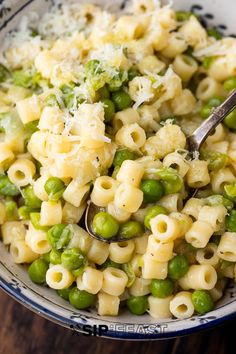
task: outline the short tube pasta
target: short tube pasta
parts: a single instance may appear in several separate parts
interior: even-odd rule
[[[98,314],[101,316],[116,316],[118,315],[120,300],[118,296],[116,296],[110,295],[104,292],[99,292],[98,295]]]
[[[148,311],[153,318],[160,319],[164,319],[171,318],[170,305],[171,299],[172,301],[173,296],[170,296],[163,299],[155,297],[151,295],[149,297],[148,295],[149,310],[150,311]]]
[[[13,241],[10,246],[10,253],[13,259],[16,264],[30,263],[37,259],[39,256],[40,255],[32,251],[30,247],[26,244],[25,240],[21,239],[19,239],[14,241]]]
[[[117,189],[115,194],[114,203],[120,209],[130,213],[133,213],[137,211],[141,205],[143,200],[143,192],[139,189],[129,184],[125,183],[121,183],[119,187]]]
[[[84,290],[92,294],[96,294],[101,290],[103,282],[103,274],[102,272],[98,270],[88,266],[89,267],[86,267],[82,275],[77,278],[77,286],[80,290]]]
[[[90,197],[92,202],[96,205],[99,206],[104,207],[108,205],[109,203],[113,201],[118,184],[117,183],[114,179],[108,176],[103,176],[97,178],[94,184],[93,190]]]
[[[58,290],[67,288],[73,284],[74,278],[71,272],[65,268],[61,265],[53,265],[47,270],[46,277],[46,282],[49,287],[53,289]]]
[[[217,274],[215,268],[211,265],[207,265],[203,264],[205,265],[192,265],[189,269],[185,276],[179,279],[179,283],[182,288],[182,289],[186,290],[191,289],[197,289],[195,290],[201,289],[208,290],[213,289],[217,281]]]
[[[208,243],[214,231],[212,225],[208,222],[197,220],[192,225],[185,235],[185,238],[187,242],[193,244],[191,245],[197,248],[202,248],[206,247],[207,243]]]
[[[111,267],[107,267],[103,272],[103,281],[102,290],[108,294],[111,295],[116,296],[120,296],[123,292],[125,289],[126,283],[127,285],[128,278],[125,272],[119,269]]]
[[[219,257],[219,258],[232,262],[236,262],[236,247],[235,249],[236,244],[235,233],[231,232],[225,232],[221,237],[220,242],[217,249],[217,253]]]
[[[186,291],[178,292],[170,302],[170,311],[174,317],[181,319],[185,319],[190,317],[193,315],[194,311],[194,307],[191,298],[192,294],[191,293]]]
[[[162,242],[168,242],[172,241],[178,237],[179,237],[180,233],[180,227],[178,221],[175,219],[163,214],[160,214],[150,220],[150,222],[151,230],[156,239],[157,239]]]
[[[8,176],[12,183],[13,183],[19,187],[22,187],[32,183],[36,170],[35,166],[33,162],[27,159],[18,159],[12,164],[8,170]]]

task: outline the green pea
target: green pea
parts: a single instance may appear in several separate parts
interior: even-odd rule
[[[208,100],[208,105],[211,107],[216,107],[223,103],[224,101],[225,100],[221,97],[219,97],[215,96],[217,97],[212,97],[212,98]]]
[[[187,272],[189,268],[189,263],[187,257],[184,255],[177,255],[170,260],[168,264],[168,276],[172,279],[178,279],[184,276]]]
[[[65,84],[60,87],[60,91],[61,90],[63,94],[69,94],[73,93],[75,85],[72,83],[71,83],[67,85]]]
[[[57,294],[62,298],[67,301],[69,301],[69,296],[70,292],[72,289],[72,287],[69,287],[69,288],[57,290]]]
[[[231,210],[229,214],[226,217],[226,230],[230,232],[236,232],[236,210]]]
[[[234,77],[231,77],[224,81],[224,89],[228,91],[231,91],[236,88],[236,76],[232,76]]]
[[[102,63],[98,60],[94,59],[89,61],[88,61],[85,66],[85,72],[86,76],[95,75],[101,74],[103,72],[101,64]]]
[[[17,186],[14,185],[6,175],[1,175],[0,178],[0,194],[6,196],[16,196],[20,194],[20,191]]]
[[[165,168],[158,170],[156,174],[161,180],[162,184],[164,187],[165,193],[166,195],[171,194],[177,193],[178,192],[182,189],[183,185],[183,179],[178,173],[176,170],[170,167],[169,168]]]
[[[120,264],[111,260],[109,257],[100,267],[102,269],[104,269],[108,267],[111,267],[119,269],[122,267],[122,264]]]
[[[138,237],[143,235],[144,231],[142,224],[137,221],[128,221],[120,226],[119,235],[120,236],[128,239],[136,236]]]
[[[64,192],[65,188],[65,185],[62,180],[56,177],[50,177],[46,182],[44,186],[44,188],[49,197],[49,200],[55,201],[59,200],[62,196]]]
[[[127,71],[123,70],[120,71],[119,71],[114,75],[110,76],[110,74],[109,73],[108,84],[108,88],[110,92],[116,92],[120,90],[121,90],[123,84],[127,82],[128,80],[128,75]]]
[[[121,268],[126,274],[128,278],[128,281],[126,285],[127,288],[130,288],[133,284],[136,278],[136,277],[132,264],[129,262],[127,263],[122,264]]]
[[[65,224],[57,224],[48,230],[47,234],[47,238],[50,245],[55,249],[59,250],[67,246],[68,246],[72,236],[69,227]]]
[[[192,302],[194,306],[195,311],[200,314],[204,314],[210,311],[214,308],[214,304],[211,296],[208,291],[202,290],[195,290],[192,294]]]
[[[7,221],[13,220],[17,219],[18,216],[17,211],[18,211],[17,204],[15,201],[11,200],[6,200],[5,203],[6,215]]]
[[[120,149],[116,151],[113,162],[113,166],[115,167],[119,166],[120,167],[125,160],[134,160],[135,158],[135,153],[132,151],[126,148],[122,149]]]
[[[50,252],[48,252],[42,255],[41,256],[40,258],[46,262],[48,265],[50,262]]]
[[[234,203],[230,200],[226,198],[221,195],[213,195],[204,199],[204,201],[207,205],[212,206],[219,205],[223,205],[228,210],[232,210],[234,206]]]
[[[85,268],[85,264],[86,264],[85,262],[82,266],[76,269],[71,271],[74,277],[76,278],[83,274]]]
[[[128,71],[128,80],[130,81],[134,79],[135,77],[140,76],[140,74],[138,70],[139,69],[137,69],[133,67],[134,68],[130,68]]]
[[[30,71],[18,70],[17,70],[12,73],[12,77],[14,85],[19,86],[26,88],[30,88],[32,85],[32,75],[28,72]]]
[[[118,166],[116,166],[113,171],[112,174],[112,178],[116,179],[117,177],[118,171],[119,173],[120,167]]]
[[[39,130],[38,126],[39,122],[39,120],[35,120],[37,121],[33,121],[28,123],[24,125],[24,129],[26,132],[27,133],[31,136],[33,133]]]
[[[55,94],[51,94],[47,96],[44,102],[45,105],[51,107],[55,107],[55,106],[59,107],[59,103],[58,102]]]
[[[160,214],[167,214],[167,210],[164,207],[157,205],[149,208],[146,215],[145,214],[144,223],[145,227],[149,229],[149,230],[151,229],[150,224],[150,220],[156,216]]]
[[[73,306],[77,309],[85,309],[93,305],[95,301],[96,297],[94,294],[91,294],[84,290],[80,290],[76,287],[74,287],[69,293],[69,300],[72,306]]]
[[[221,33],[215,28],[214,27],[212,28],[208,28],[207,31],[208,36],[213,37],[217,40],[220,40],[222,37]]]
[[[36,209],[41,207],[41,204],[42,202],[35,194],[32,186],[28,186],[22,190],[22,195],[24,199],[25,205],[29,207],[34,208]]]
[[[144,202],[147,203],[152,203],[156,202],[161,199],[165,192],[164,188],[161,182],[154,179],[146,179],[141,182],[140,189],[143,191],[144,195]]]
[[[74,270],[80,268],[83,264],[85,260],[85,258],[79,249],[74,247],[75,248],[71,248],[65,249],[62,253],[61,258],[61,262],[64,267],[70,270]]]
[[[105,118],[105,122],[107,123],[111,121],[114,116],[115,112],[115,106],[113,102],[109,99],[105,99],[101,100],[102,103],[104,108]]]
[[[228,184],[224,186],[224,188],[227,198],[229,198],[231,201],[236,202],[236,182],[233,183],[229,184]]]
[[[40,230],[46,231],[50,228],[47,226],[42,226],[40,223],[40,213],[38,212],[31,212],[30,215],[30,219],[35,229]]]
[[[30,218],[30,213],[32,213],[36,211],[37,212],[35,209],[33,209],[30,207],[23,205],[25,206],[21,206],[18,210],[18,213],[21,220],[29,220]]]
[[[107,85],[105,85],[99,89],[96,93],[96,101],[104,100],[105,99],[109,99],[110,97],[110,93],[108,89]]]
[[[50,257],[50,263],[55,264],[53,265],[60,264],[62,263],[61,258],[62,253],[58,250],[56,249],[52,249],[50,253],[49,259]]]
[[[6,81],[10,75],[10,73],[8,69],[2,64],[0,62],[0,83],[2,83]]]
[[[173,293],[174,287],[173,281],[171,279],[165,278],[167,279],[153,279],[151,282],[150,286],[150,290],[153,296],[160,298],[165,298],[169,296]]]
[[[48,269],[48,264],[42,259],[38,259],[31,263],[31,264],[28,269],[28,273],[30,278],[34,283],[41,284],[45,283],[46,277],[46,273]]]
[[[131,296],[128,300],[127,298],[126,304],[129,310],[132,314],[139,315],[143,315],[146,311],[148,308],[148,303],[147,296]]]
[[[113,237],[118,233],[119,229],[119,224],[113,216],[105,212],[100,212],[95,215],[95,216],[93,220],[92,226],[95,233],[100,236],[108,239]]]
[[[176,20],[179,22],[183,22],[188,20],[193,14],[194,13],[182,11],[177,11],[176,14]]]
[[[203,67],[207,70],[208,70],[215,60],[216,59],[213,55],[212,57],[208,57],[204,58],[203,62],[202,63]]]
[[[224,122],[224,123],[228,128],[233,129],[235,130],[236,128],[236,110],[234,110],[228,115],[227,115],[223,122]]]
[[[115,107],[117,111],[121,111],[130,107],[131,107],[132,103],[132,100],[128,93],[122,90],[115,92],[112,95],[112,100],[114,103]]]
[[[218,171],[218,170],[223,168],[228,164],[229,160],[228,156],[225,154],[219,152],[207,150],[202,150],[201,153],[201,158],[204,160],[208,161],[208,169],[211,171]]]

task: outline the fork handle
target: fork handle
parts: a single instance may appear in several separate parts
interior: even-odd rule
[[[203,143],[206,139],[212,132],[217,126],[220,122],[222,122],[227,115],[236,107],[236,90],[234,90],[226,100],[219,106],[215,108],[214,109],[211,115],[194,131],[192,135],[187,138],[188,146],[189,144],[189,149],[191,152],[195,151],[199,151],[200,148]]]

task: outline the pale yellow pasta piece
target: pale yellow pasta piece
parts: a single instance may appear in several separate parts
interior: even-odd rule
[[[136,277],[134,283],[129,287],[129,291],[130,295],[135,296],[142,296],[146,295],[150,293],[150,286],[151,280],[149,279],[144,279],[140,277]]]
[[[101,176],[96,179],[93,188],[92,192],[90,196],[91,201],[96,205],[102,207],[107,207],[109,203],[113,201],[118,184],[116,180],[111,177],[107,176]]]
[[[167,195],[160,199],[161,200],[157,203],[159,204],[165,208],[170,212],[176,212],[182,209],[183,205],[183,200],[182,196],[178,193],[173,194]]]
[[[191,227],[193,222],[190,216],[185,214],[182,212],[172,212],[168,215],[172,218],[176,219],[178,223],[180,229],[179,233],[179,237],[183,237],[186,233]]]
[[[157,74],[161,71],[166,67],[166,64],[162,61],[158,59],[155,55],[151,55],[146,57],[138,63],[138,68],[140,72],[144,75],[149,73],[153,73]]]
[[[204,206],[200,209],[198,217],[198,220],[203,221],[210,223],[210,224],[214,230],[215,231],[219,231],[222,227],[224,221],[227,214],[227,209],[222,205],[218,205],[214,206]]]
[[[38,120],[40,118],[41,110],[40,104],[37,96],[35,95],[33,95],[33,96],[17,102],[16,105],[16,109],[20,118],[23,123],[24,124],[28,123],[32,121]]]
[[[126,285],[128,281],[128,277],[125,272],[120,269],[115,268],[111,267],[107,267],[103,272],[103,280],[102,291],[106,292],[107,294],[115,296],[119,296],[124,292]]]
[[[197,70],[198,69],[198,65],[196,61],[191,57],[183,54],[180,54],[176,56],[173,62],[173,68],[176,74],[181,77],[181,78],[184,82],[188,82]]]
[[[114,202],[112,202],[108,204],[107,208],[107,212],[114,217],[117,221],[122,222],[128,221],[130,219],[131,213],[126,211],[122,209],[121,209],[114,204]]]
[[[134,123],[122,127],[117,133],[115,137],[117,144],[124,146],[130,149],[135,151],[140,149],[145,143],[146,139],[145,131],[136,123]]]
[[[159,262],[164,262],[168,261],[172,258],[173,254],[174,241],[166,242],[160,242],[160,240],[153,235],[150,235],[148,238],[148,242],[147,246],[146,253],[147,254],[154,259]]]
[[[203,289],[204,290],[208,290],[213,289],[217,281],[217,275],[216,271],[213,266],[209,265],[191,265],[187,273],[183,277],[179,279],[179,283],[182,288],[182,289],[186,290],[191,289],[199,290]]]
[[[59,265],[53,265],[47,270],[46,277],[46,282],[49,287],[56,290],[65,289],[71,286],[74,280],[74,278],[71,272],[67,269],[62,266],[63,265],[57,264]]]
[[[187,182],[190,187],[195,188],[200,188],[205,186],[210,183],[210,178],[208,170],[208,164],[206,161],[200,160],[192,160],[189,165],[189,169],[187,173]]]
[[[103,283],[103,273],[100,271],[91,267],[87,266],[87,268],[86,266],[82,275],[78,277],[76,281],[78,289],[87,291],[88,292],[92,294],[96,294],[101,290]]]
[[[116,243],[111,243],[109,246],[109,258],[113,261],[121,264],[129,262],[131,259],[135,248],[135,244],[133,240],[128,240],[130,241],[124,241]]]
[[[135,161],[131,160],[125,160],[122,164],[118,172],[116,177],[117,181],[129,184],[135,186],[133,187],[138,187],[140,183],[144,173],[144,169],[142,165]]]
[[[158,262],[157,260],[153,259],[153,257],[146,253],[143,256],[142,276],[145,279],[164,279],[167,277],[168,269],[168,262]]]
[[[62,210],[62,221],[63,223],[72,224],[78,224],[83,215],[87,205],[85,203],[80,206],[81,207],[76,207],[71,204],[67,202],[66,202],[63,207]]]
[[[171,165],[175,165],[175,168],[180,176],[184,177],[187,173],[189,169],[189,164],[187,160],[185,160],[184,156],[183,156],[177,152],[173,152],[165,156],[163,160],[163,166],[166,167],[171,167]]]
[[[193,217],[194,219],[198,219],[198,216],[201,209],[204,204],[204,203],[203,199],[191,198],[185,203],[183,210],[182,208],[182,213],[184,213],[188,215]]]
[[[47,173],[40,176],[37,180],[33,182],[33,189],[35,194],[40,200],[44,201],[48,201],[48,195],[44,188],[46,181],[49,179],[50,175],[48,175]]]
[[[229,167],[221,169],[220,170],[214,173],[212,173],[211,178],[211,184],[213,192],[217,194],[222,194],[224,190],[224,188],[223,188],[225,184],[232,183],[235,181],[235,177]]]
[[[26,230],[24,223],[21,221],[6,221],[1,227],[1,234],[3,242],[5,245],[9,245],[15,241],[21,240],[25,240]]]
[[[115,25],[114,31],[115,35],[118,39],[123,41],[137,39],[141,37],[144,31],[143,27],[142,22],[139,17],[131,16],[132,15],[128,16],[123,16],[118,19]]]
[[[222,87],[217,81],[210,77],[207,77],[203,79],[199,84],[196,91],[196,97],[201,100],[206,101],[208,100],[214,96],[221,96],[223,92],[223,88]]]
[[[185,319],[191,317],[194,313],[194,307],[192,301],[192,295],[191,293],[186,291],[182,291],[182,292],[177,293],[174,297],[170,302],[170,311],[174,317],[178,318],[179,319]]]
[[[148,242],[148,238],[149,238],[148,234],[145,234],[142,236],[134,239],[135,245],[135,252],[141,255],[145,253],[146,251],[147,246]]]
[[[73,205],[73,206],[78,207],[82,205],[84,203],[90,189],[90,187],[89,185],[81,186],[76,180],[72,180],[68,186],[66,188],[63,194],[63,196],[64,200],[65,200]]]
[[[170,104],[173,112],[176,116],[189,114],[190,113],[193,111],[196,103],[196,100],[194,96],[189,89],[184,89],[179,96],[178,96],[171,100]]]
[[[139,189],[129,184],[125,183],[121,183],[119,187],[117,189],[115,194],[114,203],[118,208],[127,212],[132,213],[136,212],[140,207],[143,201],[143,192]]]
[[[98,295],[98,314],[101,316],[117,316],[119,311],[119,307],[120,301],[119,297],[117,296],[110,295],[103,292],[99,292]]]
[[[64,128],[63,116],[63,112],[56,106],[51,107],[49,106],[45,106],[43,110],[40,117],[38,127],[41,130],[48,130],[55,134],[59,134],[63,132]]]
[[[186,41],[182,34],[178,32],[171,32],[168,38],[167,45],[161,52],[162,55],[168,58],[174,58],[178,55],[184,52],[187,48],[187,46],[188,46]]]
[[[62,208],[61,203],[60,201],[56,202],[52,201],[43,201],[41,205],[40,218],[40,224],[43,226],[52,226],[56,224],[60,224],[62,220]]]
[[[39,72],[40,72],[43,77],[49,80],[52,74],[52,71],[54,67],[57,63],[56,59],[53,56],[49,50],[44,50],[39,53],[35,59],[35,66],[38,71]]]
[[[209,291],[210,294],[214,302],[218,301],[223,295],[224,288],[226,287],[227,281],[227,280],[223,278],[223,279],[217,281],[217,282],[214,288],[210,290]]]
[[[149,308],[148,312],[153,318],[158,319],[166,319],[171,318],[170,305],[170,301],[172,300],[173,296],[169,296],[163,299],[155,297],[151,295],[149,296],[148,297]]]
[[[96,240],[93,240],[89,250],[87,254],[88,259],[95,263],[100,265],[104,263],[108,257],[109,255],[109,245],[100,241]]]
[[[181,229],[177,220],[167,215],[161,214],[160,214],[150,220],[150,222],[151,230],[156,239],[160,241],[161,242],[168,242],[172,241],[180,236]]]
[[[123,126],[128,124],[139,123],[140,118],[138,112],[132,108],[127,108],[127,109],[117,112],[114,116],[113,121],[112,119],[112,124],[114,128],[115,132],[117,132]]]
[[[31,263],[39,257],[39,255],[32,251],[30,247],[24,242],[26,241],[22,239],[18,239],[13,241],[10,246],[10,253],[13,259],[14,263],[20,264],[25,263]]]
[[[36,172],[36,168],[34,164],[31,160],[25,159],[17,159],[10,167],[8,170],[8,176],[11,182],[17,186],[22,187],[32,183],[33,179],[34,176]]]
[[[9,144],[4,143],[0,143],[0,168],[3,169],[7,168],[12,160],[14,159],[14,154],[11,149],[8,145]]]
[[[196,259],[199,264],[209,264],[215,267],[217,265],[219,261],[219,257],[217,254],[217,245],[213,243],[208,243],[206,247],[202,249],[199,249],[196,253]]]
[[[212,226],[208,220],[208,222],[204,221],[196,220],[192,225],[185,235],[185,238],[187,242],[193,244],[191,245],[197,248],[202,248],[206,247],[207,243],[209,242],[210,238],[214,232],[214,230]]]
[[[51,247],[47,239],[47,233],[44,231],[34,229],[31,224],[31,227],[27,230],[26,234],[25,239],[26,244],[30,247],[32,251],[38,254],[43,254],[48,253],[51,249]]]
[[[74,224],[69,226],[72,233],[72,237],[68,245],[68,248],[75,248],[73,247],[79,248],[86,255],[91,247],[94,240],[84,229],[76,224]],[[95,241],[95,247],[91,250],[90,255],[94,260],[96,256],[96,247],[97,245]],[[104,252],[104,250],[101,246],[101,252]],[[99,246],[97,251],[98,253],[99,251]]]
[[[225,232],[221,237],[220,242],[217,249],[217,253],[220,258],[231,262],[236,262],[236,233],[232,232]]]
[[[189,20],[184,23],[179,30],[179,31],[185,39],[190,46],[196,46],[203,43],[206,43],[207,37],[207,35],[206,31],[202,26],[195,16],[192,15],[189,19]]]
[[[53,134],[49,133],[47,136],[46,142],[46,146],[45,148],[47,157],[48,156],[55,156],[55,154],[60,153],[65,153],[63,154],[69,153],[72,149],[72,145],[68,137],[63,135]],[[55,132],[56,130],[56,124],[55,127]]]

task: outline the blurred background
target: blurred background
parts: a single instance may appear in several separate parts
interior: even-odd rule
[[[76,333],[61,327],[33,313],[12,299],[0,289],[0,312],[1,316],[0,323],[0,354],[77,354],[81,353],[86,354],[139,354],[139,353],[152,354],[236,354],[236,319],[226,322],[225,324],[213,329],[199,333],[175,339],[156,341],[141,342],[123,341],[118,341],[96,337],[87,337],[82,334]]]

